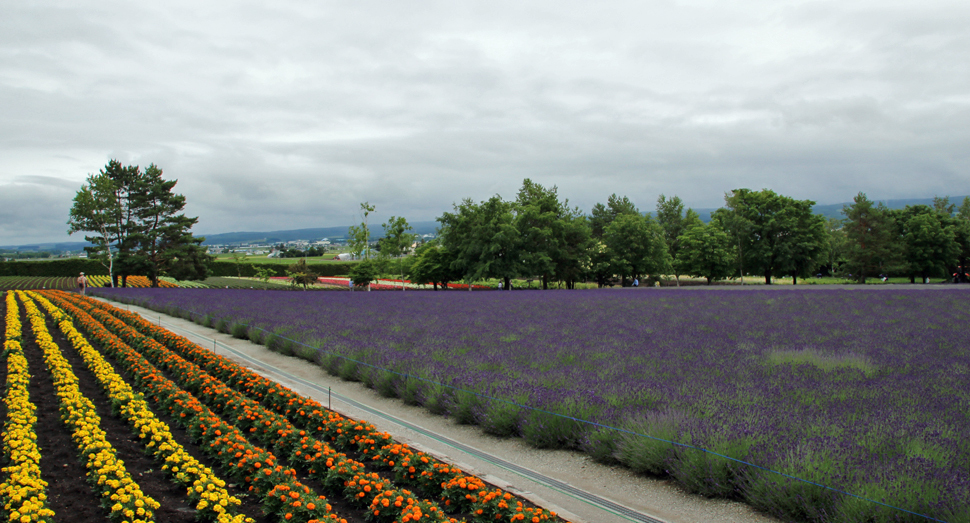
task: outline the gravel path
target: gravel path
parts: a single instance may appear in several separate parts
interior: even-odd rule
[[[326,405],[330,402],[332,409],[350,418],[364,419],[403,442],[454,464],[471,473],[554,511],[573,523],[620,523],[634,520],[554,489],[427,435],[436,434],[557,480],[653,518],[669,523],[721,522],[730,523],[779,523],[776,519],[761,514],[744,504],[722,500],[712,500],[686,493],[671,482],[643,477],[623,468],[604,466],[577,452],[540,450],[529,447],[520,439],[500,439],[486,435],[475,427],[457,425],[444,417],[432,415],[420,407],[406,406],[401,400],[384,398],[361,384],[346,382],[303,360],[274,353],[262,346],[224,334],[188,321],[134,306],[113,304],[134,311],[206,348],[216,347],[217,352]],[[382,413],[377,415],[336,399],[336,394]],[[301,384],[298,378],[334,392],[329,398],[326,392]],[[416,431],[395,422],[394,417],[424,430]],[[247,357],[262,363],[256,365]]]

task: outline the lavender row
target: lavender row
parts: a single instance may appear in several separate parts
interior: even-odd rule
[[[741,496],[771,513],[807,520],[867,519],[926,520],[896,510],[681,447],[591,425],[582,424],[467,394],[455,394],[450,387],[714,451],[867,498],[948,521],[970,520],[965,508],[970,504],[970,331],[967,327],[967,291],[881,290],[730,291],[726,290],[556,293],[303,293],[236,290],[98,289],[111,298],[141,302],[155,309],[192,311],[210,321],[250,325],[249,336],[295,351],[281,341],[287,337],[321,350],[302,352],[342,375],[354,377],[496,431],[523,436],[539,446],[575,446],[606,460],[617,460],[644,472],[672,475],[691,489],[710,495]],[[348,363],[347,358],[392,370],[394,374]],[[419,376],[446,386],[401,379],[401,375]]]

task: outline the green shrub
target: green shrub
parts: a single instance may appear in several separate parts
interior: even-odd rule
[[[588,438],[583,447],[585,452],[588,453],[596,462],[612,465],[620,463],[616,456],[617,450],[617,441],[619,433],[616,430],[608,428],[602,428],[591,433]]]
[[[543,411],[533,410],[526,417],[522,425],[522,435],[526,442],[535,447],[555,449],[562,448],[578,448],[587,431],[587,424],[579,420],[587,418],[588,412],[580,406],[574,405],[570,408],[562,405],[558,410],[575,413],[573,416],[565,416]]]
[[[339,377],[347,381],[355,382],[360,380],[359,366],[356,361],[349,359],[343,359],[340,363],[338,373]]]
[[[479,396],[470,392],[459,390],[453,394],[452,404],[449,410],[449,414],[458,424],[471,425],[476,424],[476,415],[480,409],[481,404],[481,400]]]
[[[676,441],[680,433],[680,429],[687,417],[678,411],[668,410],[648,413],[645,417],[628,424],[629,432],[623,432],[618,436],[616,457],[619,461],[637,472],[661,476],[667,475],[672,467],[677,447],[671,442]]]
[[[492,435],[500,437],[512,437],[518,435],[521,418],[521,408],[514,404],[502,401],[494,400],[488,404],[480,422],[480,425],[485,432]]]
[[[399,378],[398,374],[389,370],[379,370],[375,380],[375,390],[383,397],[392,398],[397,396],[397,382]]]
[[[445,387],[436,383],[432,383],[423,389],[422,394],[422,405],[433,414],[442,415],[447,413],[449,405],[451,401],[451,389]]]
[[[417,406],[421,404],[420,398],[421,396],[423,387],[422,380],[412,376],[405,376],[404,379],[398,382],[398,395],[407,405]]]
[[[232,324],[231,331],[231,335],[236,338],[241,339],[248,339],[248,335],[249,327],[247,324],[237,321]]]

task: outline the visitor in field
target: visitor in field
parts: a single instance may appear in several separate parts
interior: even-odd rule
[[[633,283],[633,287],[638,287],[639,283],[639,282],[638,278],[634,278]]]
[[[77,282],[80,294],[85,295],[85,289],[87,285],[87,279],[82,271],[77,279]]]

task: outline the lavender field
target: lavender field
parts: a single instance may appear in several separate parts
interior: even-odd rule
[[[769,513],[791,521],[970,521],[970,291],[955,287],[936,290],[889,289],[721,290],[674,290],[481,293],[313,293],[234,290],[156,289],[96,289],[99,295],[180,314],[318,362],[341,377],[361,380],[381,391],[503,436],[521,436],[539,447],[573,447],[648,474],[671,476],[687,489],[704,495],[740,498]]]

